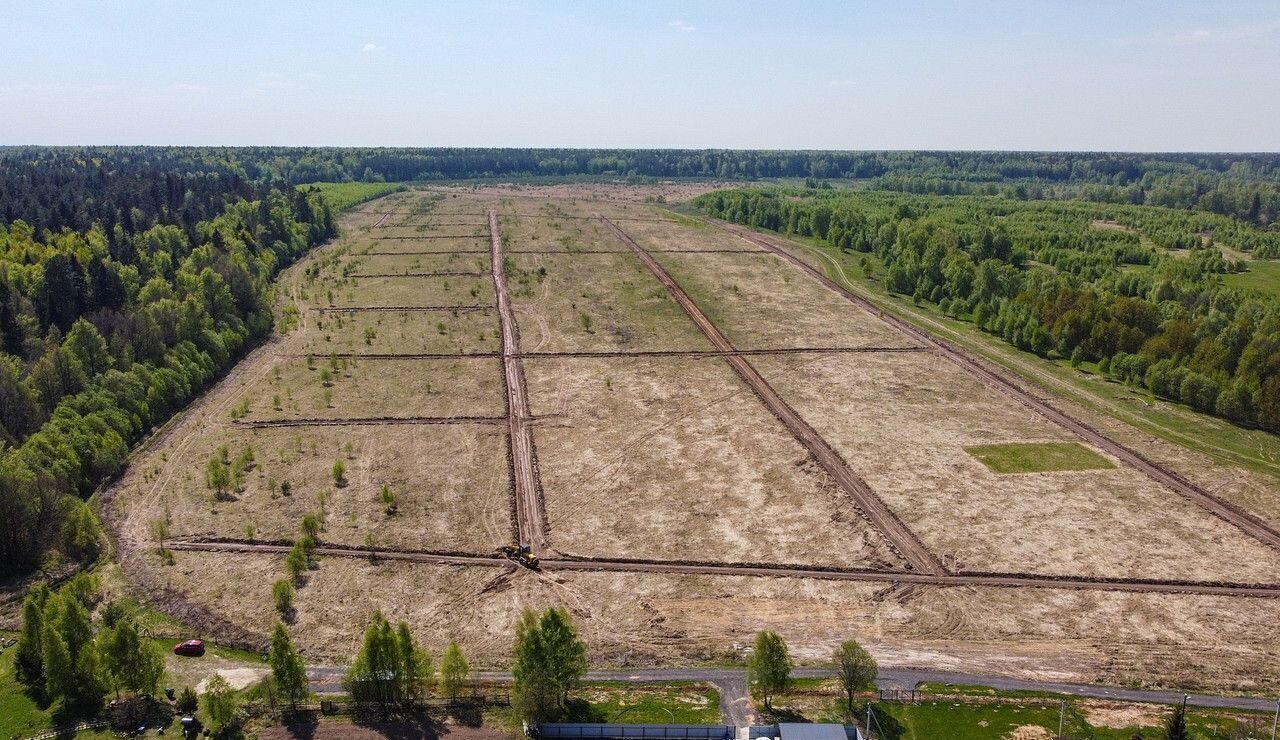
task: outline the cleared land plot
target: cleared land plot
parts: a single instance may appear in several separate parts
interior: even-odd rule
[[[601,250],[626,251],[626,247],[606,231],[603,226],[594,220],[581,218],[561,218],[556,215],[540,215],[536,217],[504,218],[500,216],[499,226],[503,239],[503,249],[510,253],[518,253],[524,251],[554,251],[572,253],[587,250]]]
[[[964,449],[994,472],[1006,474],[1107,469],[1116,467],[1111,461],[1077,442],[1052,442],[1048,443],[1014,443],[972,446]]]
[[[269,540],[293,539],[299,536],[301,520],[307,513],[322,511],[318,496],[327,490],[326,523],[320,541],[363,547],[369,534],[384,547],[485,552],[511,537],[504,433],[501,426],[456,425],[333,426],[247,429],[226,427],[203,434],[181,453],[186,464],[163,493],[172,515],[171,536],[214,536],[243,538],[251,525],[258,539]],[[242,491],[232,491],[220,500],[205,482],[205,467],[224,445],[233,461],[247,447],[253,448],[256,465],[245,473]],[[399,512],[389,516],[379,498],[381,486],[389,485],[396,497]],[[346,467],[345,484],[336,484],[331,470],[340,459]],[[282,484],[290,483],[290,495],[282,496]]]
[[[723,362],[717,359],[625,358],[556,360],[539,358],[524,361],[534,415],[555,415],[534,428],[553,547],[584,556],[734,562],[802,563],[856,567],[898,567],[898,561],[836,485]]]
[[[1035,442],[1072,442],[1074,437],[1008,398],[988,389],[964,371],[933,354],[812,355],[755,357],[753,363],[798,412],[802,414],[946,564],[967,571],[997,571],[1065,575],[1275,582],[1280,579],[1280,555],[1131,468],[1018,475],[997,475],[964,450],[975,445]]]
[[[728,250],[748,252],[762,252],[759,247],[726,231],[693,219],[687,219],[679,222],[637,221],[626,221],[620,222],[626,232],[644,248],[661,251],[682,250]]]
[[[334,419],[352,418],[407,417],[500,416],[505,414],[501,364],[494,358],[442,359],[373,359],[316,357],[310,362],[302,358],[280,359],[270,373],[258,378],[238,395],[236,403],[248,403],[245,421],[321,418]]]
[[[289,336],[286,341],[286,350],[295,353],[311,353],[326,357],[331,353],[378,354],[456,354],[494,352],[500,351],[499,328],[496,308],[468,311],[329,311],[308,316],[306,328]]]
[[[490,268],[488,254],[446,253],[438,254],[401,254],[397,255],[367,254],[354,255],[343,263],[342,269],[345,273],[354,275],[365,274],[392,274],[448,272],[487,272]]]
[[[759,349],[797,347],[915,347],[916,342],[877,318],[828,291],[772,254],[688,254],[654,253],[655,259],[664,266],[737,349]],[[630,233],[630,224],[623,227]]]
[[[441,276],[349,277],[337,284],[317,287],[311,295],[314,306],[335,308],[370,306],[384,307],[443,306],[490,306],[495,302],[492,280],[486,276]]]
[[[570,255],[508,255],[508,280],[520,329],[523,352],[675,350],[710,350],[711,345],[647,269],[630,253]]]

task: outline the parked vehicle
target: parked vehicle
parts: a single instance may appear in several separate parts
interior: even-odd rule
[[[199,657],[204,655],[205,651],[205,647],[202,640],[188,640],[175,645],[173,651],[175,655],[191,657]]]

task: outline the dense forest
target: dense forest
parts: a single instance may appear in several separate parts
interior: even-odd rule
[[[86,228],[94,219],[105,224],[124,204],[144,210],[177,207],[185,199],[184,212],[209,216],[229,197],[245,196],[252,183],[281,181],[289,184],[360,181],[397,182],[502,177],[607,176],[639,178],[711,178],[733,180],[776,178],[815,178],[823,180],[855,180],[868,187],[919,193],[997,195],[1020,199],[1077,199],[1117,203],[1144,204],[1208,211],[1264,225],[1280,222],[1280,154],[1175,154],[1028,152],[792,151],[396,148],[186,147],[0,147],[0,216],[6,223],[21,218],[32,224]],[[117,176],[104,181],[102,163],[106,163]],[[86,202],[73,194],[94,192]]]
[[[0,225],[0,574],[32,568],[47,550],[72,558],[91,559],[98,553],[97,522],[81,498],[122,467],[131,445],[198,394],[272,329],[272,278],[282,268],[337,232],[332,207],[316,188],[295,188],[281,180],[247,178],[237,163],[205,153],[175,161],[143,149],[121,150],[119,158],[64,150],[27,150],[19,159],[2,158],[3,211],[9,219]]]
[[[1091,361],[1114,378],[1233,421],[1280,433],[1280,298],[1225,286],[1223,275],[1243,269],[1245,256],[1280,258],[1280,232],[1263,230],[1238,219],[1205,213],[1141,206],[1072,202],[1025,202],[993,197],[947,197],[812,189],[722,191],[702,196],[695,203],[711,215],[750,226],[819,239],[839,249],[876,256],[888,291],[936,304],[947,314],[971,321],[1019,347],[1043,356],[1068,359],[1075,365]]]

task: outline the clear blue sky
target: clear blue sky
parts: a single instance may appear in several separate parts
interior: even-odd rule
[[[0,68],[0,144],[226,144],[919,149],[1280,150],[1280,0],[1203,1],[1091,0],[812,2],[416,2],[138,1],[4,0]]]

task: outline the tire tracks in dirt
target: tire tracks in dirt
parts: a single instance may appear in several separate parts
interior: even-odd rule
[[[914,571],[936,575],[946,572],[942,564],[853,470],[844,460],[772,387],[745,357],[735,354],[726,354],[725,360],[757,397],[808,451],[884,537],[890,546]],[[737,352],[735,348],[661,265],[623,230],[602,215],[597,215],[600,221],[631,249],[661,283],[716,349],[729,353]]]
[[[516,527],[521,544],[528,544],[536,553],[547,550],[547,529],[543,504],[543,494],[532,435],[531,418],[524,372],[519,349],[519,336],[507,284],[497,212],[491,209],[488,213],[490,234],[492,274],[501,328],[501,346],[506,392],[509,451],[516,512]]]
[[[1141,472],[1155,482],[1175,492],[1251,537],[1280,551],[1280,532],[1250,512],[1216,496],[1173,471],[1105,435],[1091,426],[1030,393],[968,352],[927,331],[891,314],[887,314],[869,300],[836,283],[819,270],[788,251],[786,247],[743,227],[709,218],[709,223],[765,249],[800,269],[831,291],[878,317],[903,333],[933,348],[940,355],[969,372],[986,385],[1016,400],[1039,415]]]
[[[1247,583],[1043,575],[1016,573],[929,573],[892,570],[870,570],[758,563],[715,563],[692,561],[665,561],[638,559],[593,559],[558,557],[541,559],[541,569],[549,571],[623,572],[669,574],[801,578],[824,580],[962,587],[1029,588],[1213,596],[1250,597],[1280,599],[1280,583]],[[498,555],[460,552],[354,547],[321,544],[314,550],[319,556],[388,560],[433,565],[510,568],[511,561]],[[290,542],[250,542],[234,539],[201,539],[185,538],[168,541],[167,548],[179,551],[276,555],[287,554],[293,546]]]

